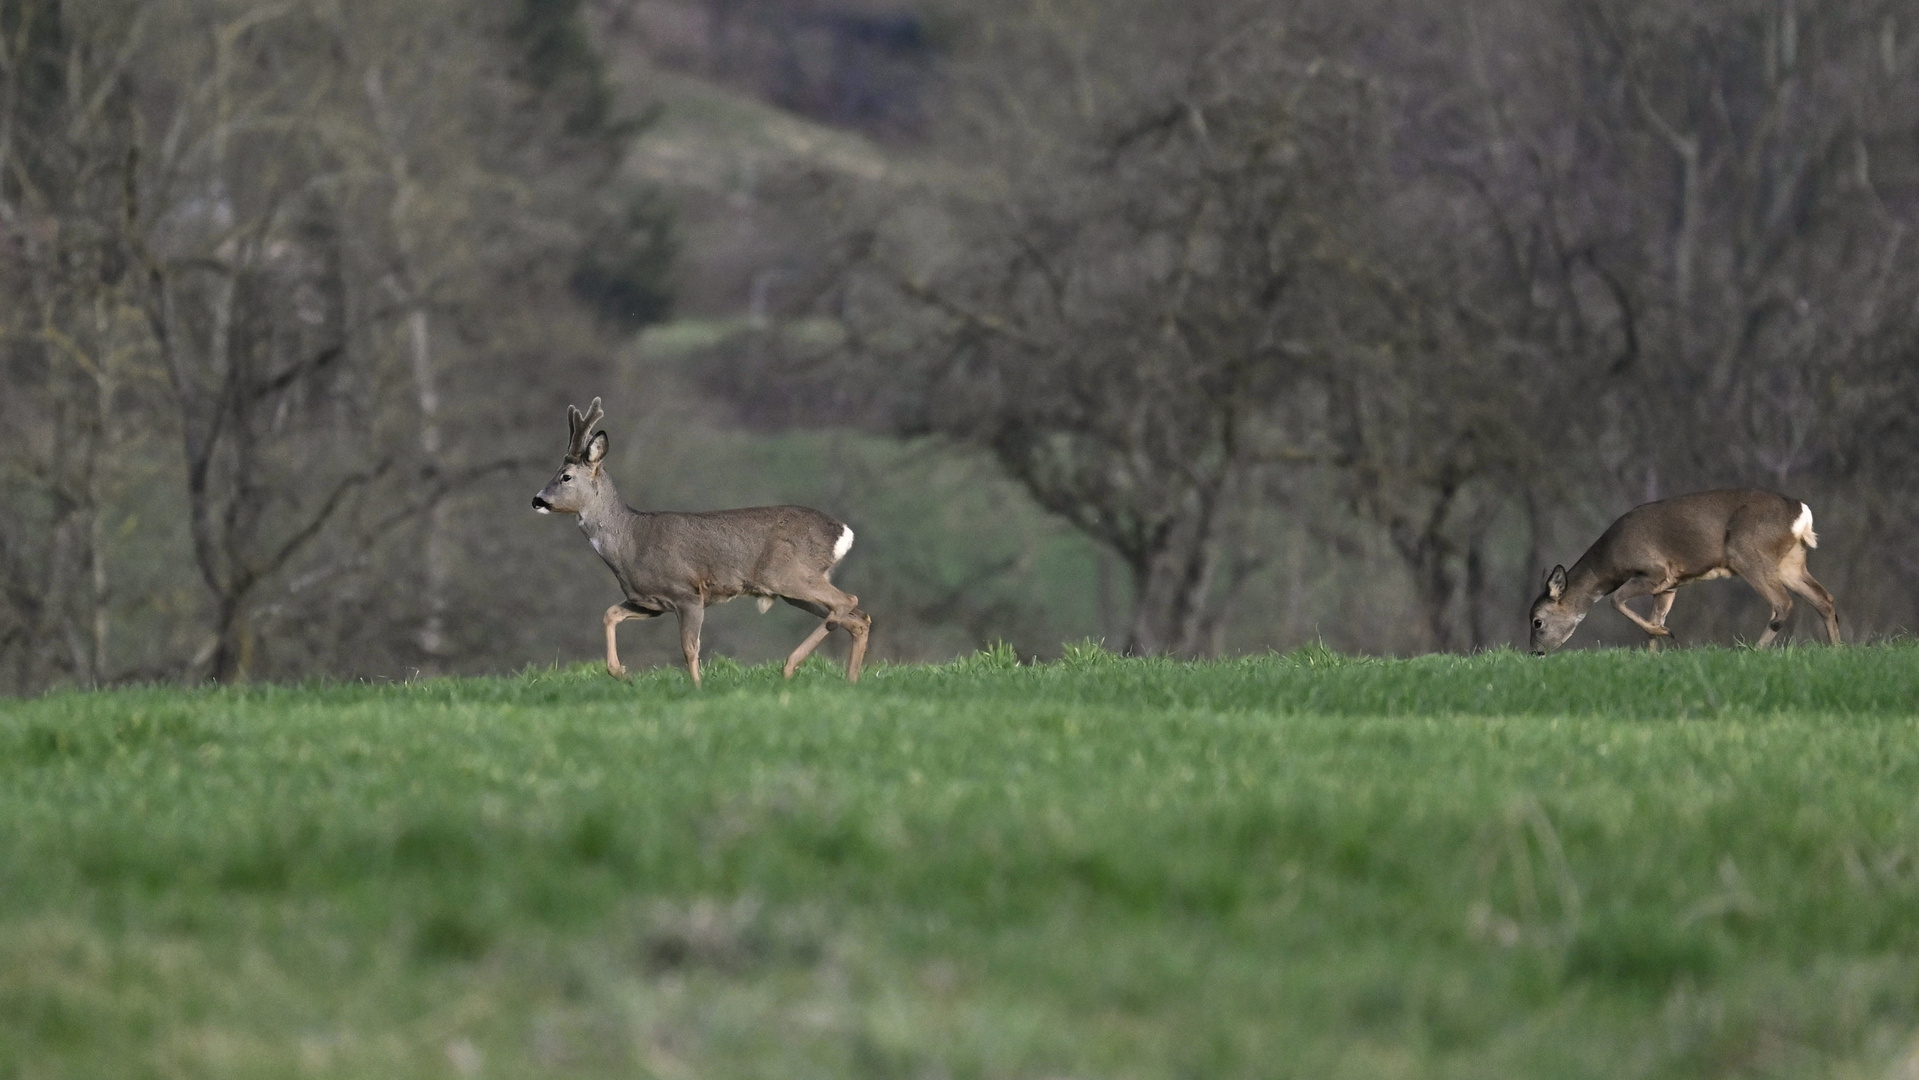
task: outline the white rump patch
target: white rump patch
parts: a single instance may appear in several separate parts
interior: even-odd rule
[[[774,603],[774,598],[769,596],[760,596],[756,602],[760,613],[764,614],[770,611]]]
[[[833,561],[835,565],[843,559],[854,543],[854,532],[850,527],[842,526],[843,531],[835,543],[833,550]]]
[[[1816,548],[1819,542],[1813,527],[1813,514],[1809,506],[1802,503],[1802,509],[1792,528],[1792,534],[1800,540],[1809,548]]]

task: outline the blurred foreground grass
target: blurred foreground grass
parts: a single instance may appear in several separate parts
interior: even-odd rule
[[[501,679],[67,694],[0,705],[0,1077],[1268,1077],[1906,1076],[1919,1044],[1919,647],[1866,648],[1355,659],[1320,651],[1207,664],[1120,660],[1084,647],[1047,666],[1018,666],[1004,650],[940,666],[881,666],[851,689],[821,663],[784,685],[773,670],[713,662],[702,694],[669,669],[621,685],[586,667]]]

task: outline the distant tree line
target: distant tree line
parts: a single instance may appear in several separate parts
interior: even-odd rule
[[[686,0],[713,81],[878,137],[858,170],[790,164],[682,204],[621,167],[655,113],[617,91],[600,31],[627,11],[606,0],[0,0],[0,644],[0,693],[122,681],[483,670],[593,647],[605,578],[534,527],[524,501],[557,452],[563,406],[606,390],[631,498],[663,489],[689,507],[774,498],[819,469],[779,449],[718,459],[718,403],[756,427],[863,429],[824,496],[860,528],[878,652],[1069,626],[1024,584],[1065,556],[1028,534],[986,554],[887,550],[873,539],[949,534],[921,491],[889,503],[882,461],[901,461],[1017,518],[971,471],[983,459],[1101,552],[1101,622],[1112,648],[1193,656],[1286,641],[1257,631],[1302,592],[1317,598],[1303,629],[1343,647],[1465,649],[1514,641],[1539,578],[1637,501],[1713,486],[1771,486],[1812,503],[1823,543],[1813,559],[1854,639],[1911,626],[1919,614],[1919,260],[1919,17],[1891,0],[1558,0],[1457,5],[1421,0],[927,0],[911,4]],[[754,318],[710,318],[740,331],[681,370],[634,347],[634,330],[673,314],[682,207],[740,216],[741,230],[706,229],[756,262],[707,279],[754,283]],[[1683,604],[1679,630],[1730,638],[1749,598],[1729,588]],[[912,440],[935,453],[889,458],[871,433]]]
[[[454,581],[490,555],[464,501],[478,483],[527,459],[509,435],[537,404],[558,415],[563,371],[591,370],[608,336],[663,314],[668,233],[644,192],[623,192],[612,173],[632,129],[617,116],[573,0],[249,3],[221,0],[0,0],[0,503],[0,691],[140,678],[229,678],[365,668],[376,655],[427,671],[458,651],[472,590]]]
[[[1039,501],[1110,551],[1131,579],[1128,651],[1198,655],[1220,648],[1219,628],[1272,557],[1275,528],[1304,528],[1330,562],[1364,549],[1390,552],[1426,647],[1455,650],[1509,641],[1545,567],[1572,558],[1627,506],[1713,486],[1766,485],[1806,499],[1820,516],[1820,565],[1856,635],[1909,627],[1919,611],[1919,371],[1914,350],[1919,318],[1919,14],[1889,0],[1715,0],[1679,6],[1650,0],[1188,4],[1157,0],[1078,4],[1007,0],[977,7],[941,72],[944,98],[913,183],[793,185],[797,203],[829,213],[837,227],[788,271],[793,313],[833,322],[831,344],[759,335],[709,366],[706,381],[761,421],[850,423],[984,448]]]

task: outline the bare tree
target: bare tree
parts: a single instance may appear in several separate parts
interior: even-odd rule
[[[76,23],[58,5],[0,4],[0,227],[6,231],[8,294],[0,320],[12,391],[0,397],[1,483],[13,493],[6,522],[0,524],[0,657],[13,653],[16,681],[31,686],[58,673],[97,684],[110,668],[112,576],[103,530],[112,487],[126,466],[114,450],[132,425],[116,410],[116,400],[142,360],[141,337],[127,325],[135,279],[122,227],[128,213],[130,126],[126,83],[130,60],[145,41],[148,5],[128,3]]]
[[[1901,269],[1913,206],[1909,181],[1874,165],[1913,153],[1912,133],[1898,119],[1919,87],[1899,64],[1899,13],[1883,4],[1718,3],[1685,7],[1576,1],[1552,8],[1521,5],[1430,15],[1398,68],[1421,112],[1411,146],[1417,152],[1424,259],[1472,271],[1445,274],[1459,310],[1484,329],[1485,346],[1518,359],[1513,384],[1527,389],[1511,417],[1534,428],[1528,466],[1511,487],[1530,519],[1554,503],[1600,519],[1636,502],[1683,490],[1759,482],[1790,491],[1868,494],[1848,478],[1861,446],[1849,387],[1869,369],[1870,342],[1911,322],[1916,280]],[[1603,505],[1587,508],[1568,491],[1599,491]],[[1542,569],[1536,551],[1513,577],[1521,581]],[[1471,92],[1432,94],[1435,77]]]
[[[1148,86],[1116,90],[1109,104],[1092,91],[1050,117],[999,111],[1025,57],[1016,52],[979,80],[973,163],[930,197],[891,204],[859,237],[825,302],[844,319],[849,336],[833,364],[846,385],[866,388],[868,405],[892,431],[949,435],[985,448],[1044,505],[1113,550],[1130,572],[1134,600],[1124,645],[1130,652],[1197,654],[1215,640],[1218,601],[1259,565],[1239,538],[1264,495],[1262,469],[1310,457],[1283,422],[1297,387],[1323,373],[1323,355],[1298,339],[1296,322],[1332,270],[1323,258],[1324,219],[1338,203],[1354,137],[1358,90],[1350,75],[1318,61],[1263,12],[1241,10],[1187,31],[1184,59]]]
[[[518,461],[497,439],[469,450],[457,434],[465,426],[496,430],[502,379],[539,376],[513,363],[536,329],[550,342],[592,341],[591,320],[568,293],[599,186],[607,180],[623,130],[580,102],[603,92],[591,70],[544,90],[517,30],[577,22],[577,6],[518,3],[385,5],[198,3],[170,0],[74,5],[0,3],[0,216],[8,294],[1,302],[0,484],[19,511],[0,524],[0,650],[10,687],[184,673],[224,679],[310,669],[392,650],[387,628],[414,624],[408,657],[444,657],[455,564],[449,496]],[[376,578],[409,573],[391,538],[414,532],[423,593],[377,589]],[[203,592],[197,600],[165,565],[180,534]],[[514,308],[501,295],[546,305],[544,325],[506,333]],[[553,136],[552,117],[578,114],[601,129]],[[129,622],[124,660],[111,652],[116,614]],[[185,498],[156,505],[144,493],[175,483]]]

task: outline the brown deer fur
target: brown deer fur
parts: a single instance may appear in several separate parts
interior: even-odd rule
[[[604,468],[608,435],[592,428],[604,415],[597,397],[585,415],[569,406],[570,443],[563,467],[532,502],[538,512],[574,514],[593,547],[615,575],[627,599],[605,612],[606,668],[613,677],[626,675],[617,655],[615,628],[626,619],[655,617],[670,611],[678,614],[684,658],[694,685],[700,685],[700,634],[706,607],[747,594],[761,598],[762,611],[777,597],[824,620],[789,656],[783,672],[788,679],[834,627],[845,629],[853,640],[845,677],[856,683],[870,635],[871,617],[858,608],[858,598],[831,585],[829,574],[851,546],[853,530],[825,514],[802,506],[778,506],[690,513],[635,511],[620,498]]]
[[[1539,655],[1561,646],[1600,597],[1610,594],[1613,606],[1648,634],[1650,647],[1671,634],[1664,624],[1679,586],[1734,575],[1742,577],[1772,606],[1767,628],[1755,644],[1763,648],[1773,643],[1793,605],[1790,592],[1806,598],[1824,617],[1829,643],[1841,643],[1833,597],[1808,573],[1806,551],[1817,546],[1810,508],[1798,500],[1758,489],[1735,489],[1687,494],[1638,506],[1616,520],[1569,570],[1557,565],[1547,576],[1545,590],[1531,608],[1531,649]],[[1641,617],[1626,605],[1631,599],[1652,596],[1651,617]]]

